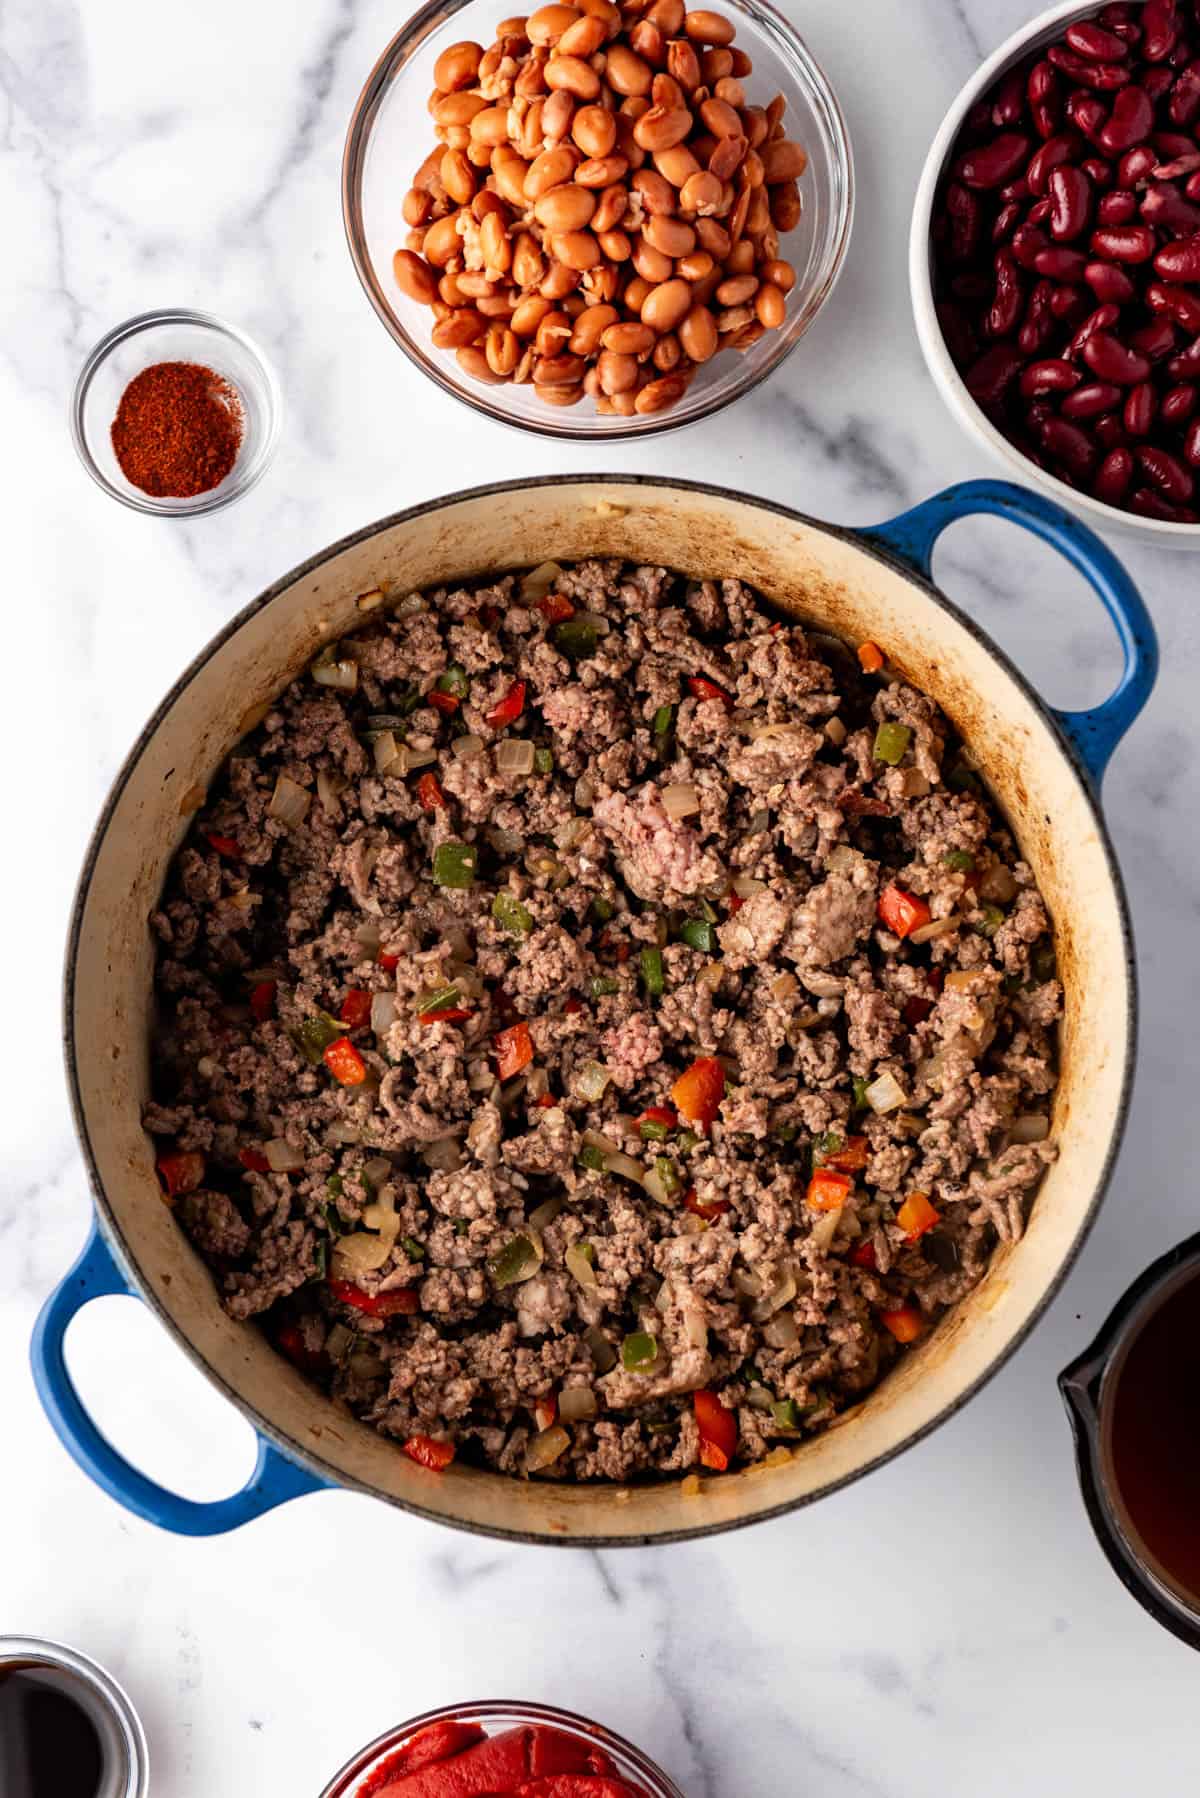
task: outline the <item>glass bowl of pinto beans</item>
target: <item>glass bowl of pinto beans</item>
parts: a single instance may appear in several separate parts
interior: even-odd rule
[[[929,151],[914,206],[910,242],[910,284],[918,333],[929,370],[952,412],[974,438],[1015,473],[1102,525],[1178,547],[1200,548],[1200,0],[1135,0],[1083,5],[1067,0],[1022,27],[989,57],[956,96]]]
[[[320,1798],[470,1798],[470,1794],[517,1794],[521,1798],[684,1798],[678,1787],[636,1747],[595,1722],[554,1707],[510,1701],[489,1701],[450,1706],[420,1715],[384,1733],[353,1756],[324,1788]]]
[[[506,17],[504,0],[431,0],[398,32],[367,80],[350,125],[343,163],[343,212],[352,259],[372,306],[409,359],[439,387],[490,419],[559,439],[594,442],[640,436],[705,418],[763,381],[794,348],[833,289],[848,244],[854,204],[851,150],[837,100],[804,42],[772,6],[756,0],[689,12],[680,0],[577,0]]]

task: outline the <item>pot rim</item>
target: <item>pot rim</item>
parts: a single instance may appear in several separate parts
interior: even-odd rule
[[[487,1538],[532,1545],[590,1549],[664,1544],[701,1539],[788,1515],[859,1481],[927,1438],[971,1401],[1021,1347],[1062,1287],[1092,1229],[1111,1180],[1130,1107],[1138,1034],[1138,976],[1128,901],[1110,837],[1086,763],[1053,710],[1000,646],[966,613],[906,559],[853,527],[831,524],[778,502],[719,485],[677,477],[629,473],[572,473],[519,478],[475,485],[399,510],[346,535],[300,562],[245,605],[197,653],[151,713],[119,768],[90,835],[70,911],[63,970],[62,1038],[70,1107],[101,1234],[132,1287],[201,1373],[278,1452],[333,1487],[358,1491],[425,1520]],[[1071,1245],[1028,1317],[981,1374],[931,1419],[870,1460],[816,1490],[729,1520],[698,1522],[695,1527],[625,1536],[591,1533],[558,1538],[515,1527],[467,1522],[360,1481],[289,1437],[226,1382],[169,1315],[134,1260],[109,1205],[92,1146],[80,1089],[73,1016],[82,922],[98,857],[120,797],[147,747],[176,701],[232,637],[283,593],[339,555],[378,534],[468,501],[500,497],[530,489],[567,486],[674,490],[756,508],[843,542],[913,583],[987,652],[1037,713],[1067,761],[1092,818],[1117,907],[1125,968],[1126,1054],[1110,1138],[1092,1198]]]

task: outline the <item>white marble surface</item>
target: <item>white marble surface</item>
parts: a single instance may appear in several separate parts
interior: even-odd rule
[[[389,343],[360,294],[341,241],[337,179],[343,129],[361,80],[399,18],[385,0],[211,0],[202,8],[153,8],[133,0],[7,0],[0,12],[0,213],[6,224],[0,303],[0,451],[5,483],[8,632],[3,1177],[0,1187],[0,1537],[0,1628],[59,1636],[95,1654],[129,1684],[152,1738],[155,1798],[300,1798],[361,1740],[400,1716],[455,1697],[516,1693],[579,1705],[643,1741],[693,1798],[991,1795],[1195,1791],[1200,1762],[1197,1661],[1134,1606],[1108,1572],[1083,1518],[1054,1379],[1137,1269],[1195,1225],[1196,934],[1200,868],[1194,786],[1200,561],[1134,546],[1127,554],[1159,622],[1165,669],[1152,705],[1111,768],[1106,803],[1138,926],[1145,993],[1140,1077],[1125,1149],[1105,1212],[1065,1292],[1011,1366],[954,1422],[891,1468],[807,1513],[699,1548],[550,1556],[453,1536],[337,1492],[294,1504],[224,1540],[180,1542],[126,1517],[78,1473],[54,1440],[32,1394],[25,1347],[38,1306],[83,1240],[89,1207],[59,1070],[57,978],[67,907],[83,843],[109,779],[147,712],[190,655],[260,586],[337,535],[395,508],[483,478],[596,466],[596,458],[489,429],[434,395]],[[870,523],[987,464],[948,420],[924,372],[911,327],[904,278],[907,215],[923,150],[957,85],[1030,10],[1030,0],[787,0],[843,99],[856,149],[861,209],[837,299],[769,389],[711,424],[605,461],[727,481],[842,522]],[[135,517],[102,497],[76,466],[65,423],[70,385],[92,341],[120,318],[161,303],[206,306],[248,326],[271,350],[287,396],[285,439],[267,480],[232,511],[186,526]],[[131,1302],[111,1300],[81,1319],[74,1358],[105,1422],[155,1471],[198,1497],[232,1489],[250,1462],[249,1434]],[[1098,699],[1116,670],[1116,648],[1083,584],[1000,526],[961,525],[940,556],[940,576],[1060,704]]]

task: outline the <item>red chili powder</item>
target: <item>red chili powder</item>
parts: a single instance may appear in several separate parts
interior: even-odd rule
[[[191,498],[217,486],[234,466],[244,433],[244,409],[237,388],[207,366],[186,362],[164,362],[147,367],[133,379],[123,393],[111,430],[113,449],[122,470],[131,483],[153,497]]]

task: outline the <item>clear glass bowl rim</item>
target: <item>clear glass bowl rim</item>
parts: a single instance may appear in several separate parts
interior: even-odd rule
[[[89,353],[76,380],[71,403],[70,424],[73,444],[85,470],[104,492],[136,512],[165,517],[193,516],[215,511],[243,496],[260,480],[272,458],[279,434],[282,404],[278,383],[269,359],[248,334],[214,314],[194,309],[172,307],[156,309],[129,317],[106,332]],[[179,325],[206,329],[237,344],[258,369],[267,397],[265,430],[252,455],[234,469],[229,485],[188,500],[166,502],[116,485],[104,473],[93,456],[84,426],[84,407],[92,381],[111,353],[123,342],[154,328]]]
[[[320,1793],[320,1798],[350,1798],[354,1781],[367,1771],[378,1757],[424,1727],[445,1720],[502,1723],[509,1727],[523,1722],[549,1724],[574,1730],[599,1746],[614,1749],[627,1759],[636,1775],[649,1783],[647,1798],[686,1798],[681,1789],[645,1753],[615,1731],[581,1715],[555,1706],[519,1700],[498,1699],[446,1705],[423,1713],[389,1729],[356,1752],[333,1776]]]
[[[803,69],[832,149],[834,183],[841,189],[842,203],[831,223],[822,277],[804,302],[801,328],[726,394],[717,395],[683,419],[673,410],[596,430],[549,414],[544,422],[517,418],[489,399],[486,386],[475,392],[450,380],[433,356],[423,357],[394,313],[373,270],[362,223],[361,190],[366,154],[377,110],[390,87],[397,64],[437,27],[477,0],[426,0],[389,42],[372,69],[353,108],[342,159],[342,215],[347,244],[358,279],[380,321],[414,366],[457,402],[510,429],[563,441],[605,444],[637,439],[697,424],[757,388],[793,352],[832,293],[843,268],[851,236],[855,206],[855,182],[852,146],[845,119],[832,85],[800,34],[769,0],[723,0],[731,15],[743,14],[774,39],[782,57]]]

